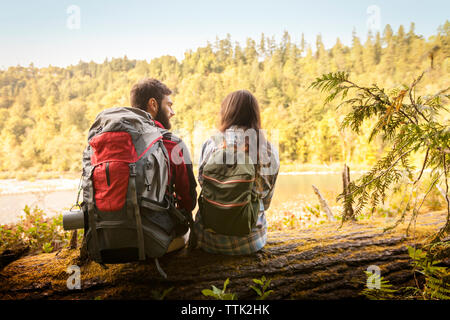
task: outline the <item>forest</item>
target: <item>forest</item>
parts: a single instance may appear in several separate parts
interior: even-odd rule
[[[302,34],[300,43],[293,42],[287,30],[280,41],[262,34],[260,39],[247,38],[245,45],[233,41],[230,36],[186,52],[182,62],[171,56],[164,56],[147,61],[130,60],[126,57],[106,60],[102,64],[81,61],[76,65],[65,68],[53,67],[42,68],[17,66],[0,71],[0,171],[7,172],[79,172],[81,168],[81,152],[86,144],[87,132],[96,115],[105,108],[129,105],[129,93],[132,85],[143,77],[154,77],[166,83],[173,91],[174,111],[173,127],[189,145],[194,159],[198,158],[194,144],[204,142],[196,141],[195,128],[215,129],[220,103],[229,92],[245,88],[255,94],[261,106],[263,127],[269,133],[276,129],[281,162],[287,171],[295,164],[317,164],[344,163],[372,165],[383,155],[387,146],[379,139],[374,143],[368,143],[371,122],[364,124],[359,135],[338,127],[348,109],[336,109],[337,102],[324,103],[324,94],[309,88],[311,82],[322,74],[337,71],[349,72],[353,80],[364,85],[375,83],[387,89],[396,89],[410,83],[424,70],[432,66],[432,70],[424,76],[416,91],[436,92],[448,86],[450,66],[450,22],[446,21],[435,34],[427,39],[415,33],[413,22],[407,31],[402,24],[396,32],[387,24],[382,33],[368,34],[365,40],[358,38],[354,30],[351,46],[343,45],[339,38],[331,48],[326,49],[319,33],[314,44],[306,43]]]
[[[269,236],[265,248],[253,255],[225,256],[185,249],[160,258],[170,278],[162,279],[151,263],[128,263],[105,268],[83,256],[83,232],[65,232],[62,228],[62,216],[46,217],[44,210],[26,206],[19,224],[0,226],[0,299],[362,299],[436,300],[450,299],[450,198],[448,177],[450,173],[449,111],[446,104],[450,96],[450,22],[446,20],[429,39],[415,33],[415,25],[411,23],[408,30],[402,24],[395,32],[388,23],[382,32],[368,33],[364,41],[353,32],[351,46],[345,46],[338,38],[331,48],[325,48],[320,33],[313,44],[305,42],[303,34],[299,43],[294,42],[287,30],[279,41],[262,33],[260,39],[247,38],[245,46],[227,37],[185,53],[181,61],[169,55],[149,60],[131,60],[126,57],[106,60],[102,63],[80,62],[75,67],[10,67],[0,71],[0,178],[29,177],[38,172],[80,173],[82,150],[85,148],[89,127],[100,111],[113,106],[129,106],[129,93],[133,84],[146,76],[160,79],[172,89],[175,115],[171,126],[187,142],[195,162],[198,144],[204,141],[204,134],[216,127],[221,100],[231,91],[248,88],[261,104],[262,124],[272,141],[277,140],[283,173],[304,167],[365,168],[359,179],[350,179],[350,168],[343,171],[343,188],[336,201],[340,204],[330,210],[326,202],[334,202],[326,193],[324,199],[317,190],[319,203],[285,202],[268,210]],[[67,285],[67,266],[81,266],[83,290],[72,290]],[[378,275],[378,288],[368,286],[375,273],[368,272],[374,265],[383,276]]]

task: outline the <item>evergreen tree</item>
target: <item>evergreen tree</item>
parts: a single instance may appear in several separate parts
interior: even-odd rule
[[[73,155],[81,152],[86,139],[87,129],[100,111],[109,107],[129,104],[129,91],[132,85],[144,77],[159,78],[172,89],[175,111],[174,128],[184,129],[189,140],[196,122],[202,122],[207,129],[215,127],[221,101],[231,91],[244,88],[251,90],[257,97],[263,113],[262,118],[265,128],[283,130],[279,140],[282,147],[281,160],[298,162],[351,160],[370,164],[382,157],[385,147],[382,141],[367,142],[364,137],[370,135],[371,126],[362,127],[362,138],[350,132],[335,131],[333,121],[343,116],[345,109],[334,112],[335,105],[322,106],[318,93],[307,89],[309,83],[320,74],[339,71],[351,72],[364,84],[377,83],[389,90],[420,70],[428,68],[433,57],[433,72],[423,79],[417,93],[424,88],[435,91],[448,86],[450,25],[447,20],[434,36],[427,39],[414,35],[414,24],[407,34],[399,29],[399,35],[393,35],[391,27],[387,25],[382,35],[372,35],[362,44],[354,31],[352,45],[346,46],[338,39],[332,48],[326,50],[320,34],[316,40],[314,53],[302,34],[300,43],[293,42],[287,31],[278,43],[273,36],[261,35],[257,42],[249,38],[244,44],[231,43],[231,35],[193,50],[187,50],[181,62],[171,55],[138,62],[125,57],[106,60],[102,63],[84,62],[66,68],[50,67],[37,69],[34,65],[13,67],[0,71],[0,140],[3,145],[0,160],[1,170],[18,170],[22,167],[39,170],[76,170],[79,159]],[[48,154],[48,144],[58,144],[65,140],[74,141],[80,137],[84,139],[79,145],[75,143],[71,159],[75,165],[58,152],[65,148],[53,148],[61,161]],[[320,150],[314,146],[313,134],[319,136],[317,129],[330,135],[331,146]],[[358,150],[364,150],[369,159],[360,157]],[[10,153],[17,157],[18,161],[9,162]]]
[[[406,192],[411,194],[409,199],[415,197],[414,201],[408,201],[401,215],[397,224],[405,218],[405,213],[411,209],[412,213],[410,224],[415,220],[426,198],[432,189],[441,183],[445,188],[445,196],[447,208],[447,218],[446,223],[434,237],[433,242],[437,242],[450,232],[450,207],[449,184],[448,178],[450,174],[450,133],[448,120],[439,116],[449,112],[442,101],[450,98],[446,93],[450,90],[450,86],[434,94],[425,96],[417,96],[413,94],[419,82],[423,79],[425,72],[412,81],[411,85],[393,91],[388,95],[385,90],[374,84],[368,87],[359,85],[350,80],[348,73],[342,72],[323,74],[310,85],[328,93],[325,102],[330,102],[340,95],[344,100],[342,104],[350,106],[351,110],[345,117],[342,123],[342,128],[349,127],[358,134],[364,122],[374,123],[369,139],[369,143],[379,136],[384,141],[390,143],[390,149],[386,155],[376,163],[370,171],[349,185],[348,192],[344,191],[339,197],[344,203],[346,213],[343,218],[343,222],[352,219],[347,212],[354,212],[357,216],[369,203],[373,211],[381,201],[383,203],[388,193],[394,185],[407,184]],[[417,152],[423,152],[424,156],[419,173],[414,172],[414,167],[411,163],[412,155]],[[424,182],[423,175],[426,169],[431,169],[431,183]],[[425,196],[416,192],[420,184],[427,184]],[[349,92],[354,92],[353,97],[347,98]],[[356,210],[348,210],[356,203]],[[409,204],[414,203],[412,211]]]

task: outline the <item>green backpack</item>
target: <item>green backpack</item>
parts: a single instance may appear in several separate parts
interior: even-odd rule
[[[256,224],[260,207],[259,202],[259,198],[253,189],[256,180],[256,171],[255,166],[246,153],[244,164],[238,164],[234,150],[229,150],[224,148],[220,148],[213,152],[207,162],[204,166],[202,175],[203,181],[201,195],[199,199],[200,212],[205,229],[209,228],[217,233],[225,235],[240,236],[248,235]],[[233,159],[232,163],[227,163],[226,159]]]

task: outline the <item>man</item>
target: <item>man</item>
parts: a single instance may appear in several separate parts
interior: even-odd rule
[[[193,173],[192,164],[188,149],[182,140],[168,131],[163,137],[163,142],[168,152],[170,163],[169,182],[175,194],[176,203],[179,209],[183,209],[190,215],[196,204],[197,195],[196,188],[196,181]],[[175,114],[173,110],[173,103],[170,97],[172,91],[164,84],[157,79],[147,78],[140,81],[132,87],[130,95],[131,106],[149,112],[158,127],[169,130],[171,126],[170,120]],[[184,247],[188,240],[189,236],[189,230],[185,231],[185,235],[174,239],[169,247],[168,252]]]

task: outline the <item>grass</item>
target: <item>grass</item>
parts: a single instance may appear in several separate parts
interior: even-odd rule
[[[327,216],[320,207],[318,200],[316,201],[312,198],[299,199],[278,204],[272,206],[266,211],[266,216],[268,227],[268,231],[278,231],[298,229],[305,229],[323,224],[329,221]],[[400,217],[399,206],[397,202],[401,200],[400,198],[392,198],[389,203],[379,206],[372,212],[369,208],[364,210],[361,214],[356,217],[357,221],[371,221],[372,219],[383,218],[387,224],[391,224]],[[445,206],[444,200],[436,196],[431,196],[429,200],[425,202],[420,213],[443,210]],[[339,221],[342,219],[342,214],[343,208],[339,203],[327,198],[328,203],[335,218]]]
[[[268,227],[268,231],[277,231],[297,229],[303,229],[322,224],[328,221],[326,214],[320,210],[319,205],[310,202],[298,201],[289,201],[271,208],[267,211],[266,216]],[[337,208],[334,208],[337,214]]]
[[[22,210],[24,213],[18,223],[0,226],[0,250],[12,249],[16,247],[25,246],[30,247],[30,253],[40,253],[42,252],[49,253],[68,245],[70,237],[70,232],[64,230],[62,226],[62,214],[52,218],[47,217],[42,209],[37,207],[31,208],[27,206]]]

